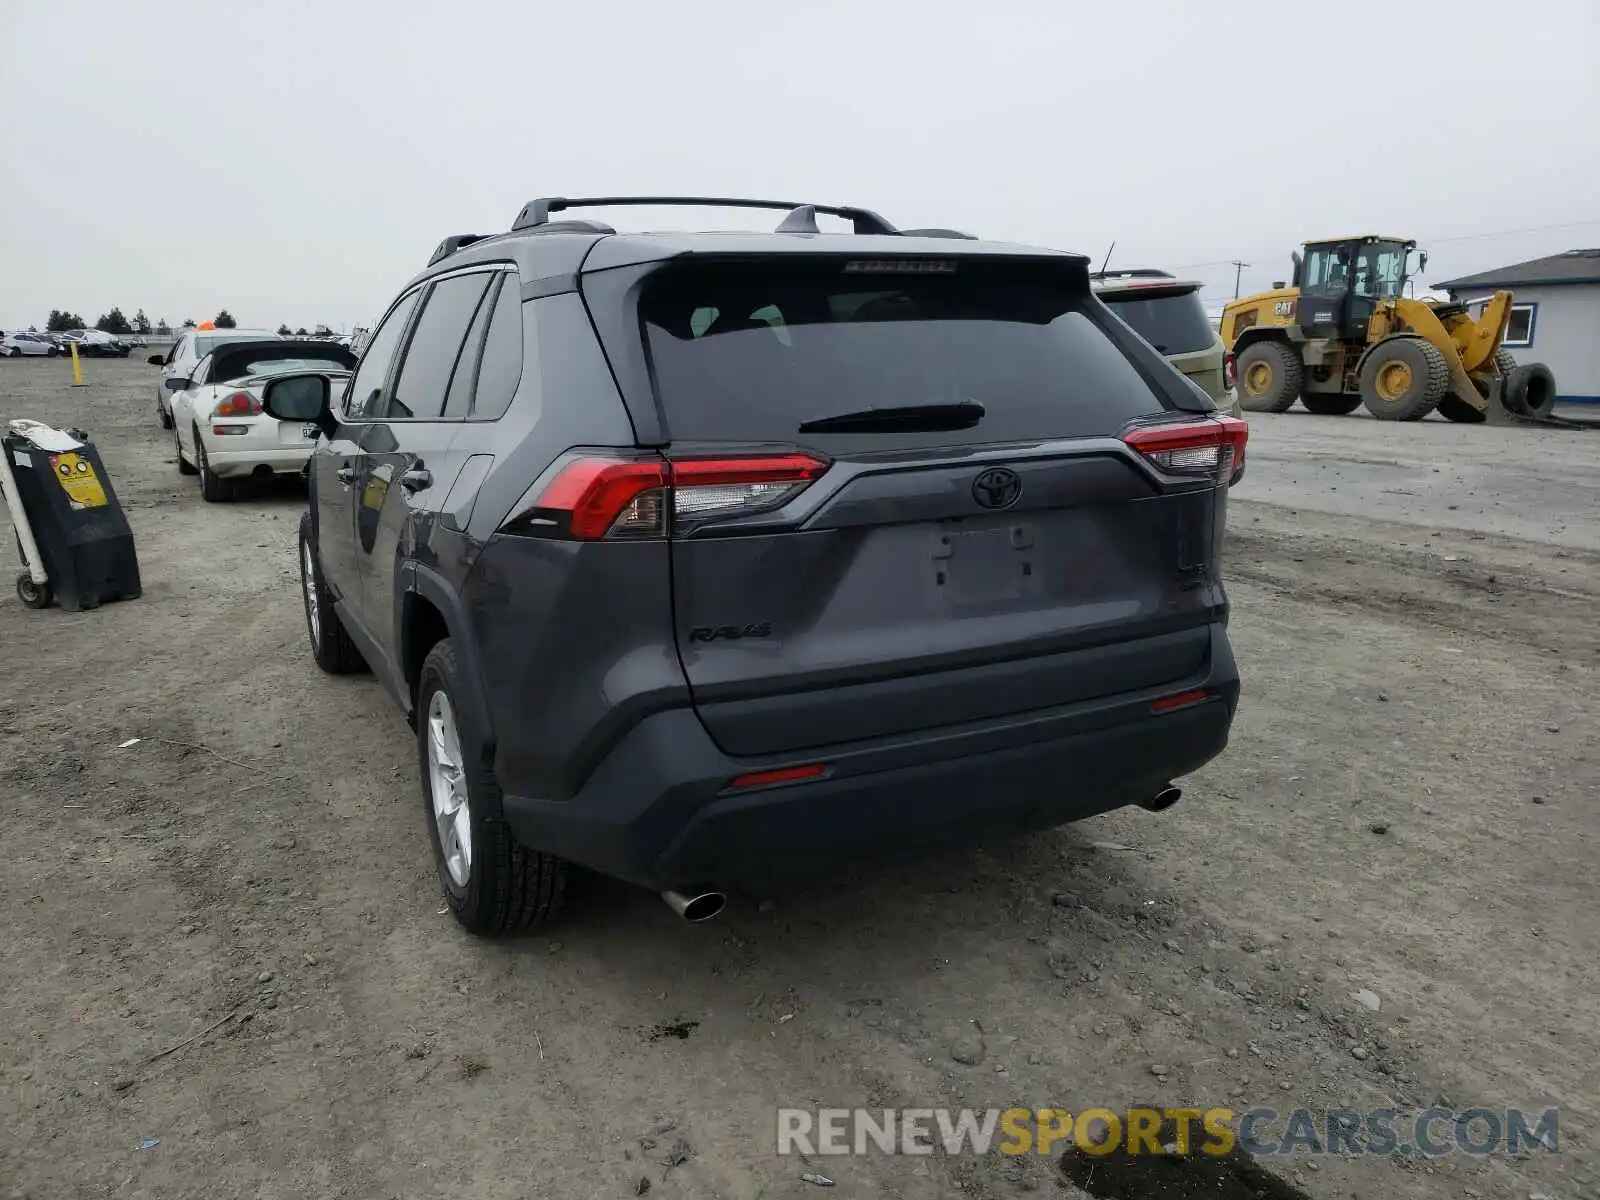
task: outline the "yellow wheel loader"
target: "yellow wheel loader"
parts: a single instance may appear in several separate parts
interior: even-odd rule
[[[1417,300],[1403,295],[1415,240],[1364,235],[1309,243],[1293,257],[1293,284],[1237,299],[1225,306],[1220,333],[1230,356],[1242,407],[1250,412],[1284,412],[1298,400],[1311,413],[1343,416],[1362,406],[1380,420],[1419,420],[1436,409],[1448,420],[1469,423],[1551,423],[1556,390],[1552,373],[1541,363],[1520,364],[1501,347],[1512,300],[1511,292],[1496,292],[1476,318],[1461,304]],[[1418,270],[1426,266],[1426,252],[1419,255]]]

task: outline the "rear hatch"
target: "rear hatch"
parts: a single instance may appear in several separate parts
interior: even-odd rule
[[[1142,422],[1216,429],[1216,417],[1172,411],[1158,357],[1138,367],[1117,341],[1130,341],[1090,298],[1086,273],[992,259],[869,261],[790,256],[762,261],[688,260],[648,276],[638,300],[656,402],[671,440],[673,616],[683,665],[699,715],[717,744],[733,755],[771,754],[978,721],[1186,680],[1205,668],[1211,623],[1224,602],[1207,569],[1222,518],[1217,477],[1225,462],[1197,475],[1164,475],[1118,436]]]
[[[1209,395],[1220,406],[1226,406],[1225,350],[1200,301],[1200,284],[1188,281],[1161,280],[1120,283],[1099,291],[1099,297],[1117,315]]]

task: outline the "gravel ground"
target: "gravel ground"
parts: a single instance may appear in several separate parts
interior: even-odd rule
[[[292,540],[304,496],[276,487],[223,507],[203,504],[154,419],[155,370],[134,361],[87,363],[83,390],[59,362],[0,362],[0,414],[83,426],[97,440],[138,537],[144,597],[87,614],[25,611],[6,585],[0,607],[7,685],[0,693],[0,901],[11,922],[0,989],[0,1194],[31,1197],[629,1197],[799,1198],[817,1191],[802,1172],[831,1177],[837,1197],[1179,1196],[1510,1197],[1581,1194],[1597,1163],[1600,946],[1596,858],[1600,644],[1599,434],[1414,426],[1288,414],[1252,418],[1251,472],[1234,497],[1227,568],[1245,693],[1229,752],[1185,783],[1186,799],[1168,813],[1120,812],[1046,835],[824,881],[801,893],[737,900],[716,923],[687,926],[653,896],[597,879],[581,882],[569,917],[541,936],[498,944],[470,940],[442,912],[427,849],[411,736],[374,682],[322,676],[306,653]],[[1454,1106],[1561,1108],[1558,1155],[1263,1159],[1275,1177],[1243,1182],[1242,1165],[1166,1163],[1158,1177],[1072,1167],[1081,1190],[1041,1156],[780,1158],[774,1148],[775,1106],[1111,1105],[1426,1107],[1443,1096]]]

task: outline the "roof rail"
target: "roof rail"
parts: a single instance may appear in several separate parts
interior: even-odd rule
[[[951,229],[930,227],[926,228],[907,229],[898,231],[900,236],[911,237],[942,238],[968,240],[979,240],[974,235]]]
[[[462,234],[446,237],[440,242],[428,261],[427,265],[431,266],[468,245],[492,235],[476,234]]]
[[[543,197],[527,202],[513,223],[512,230],[519,231],[548,225],[550,213],[580,207],[648,206],[697,207],[734,207],[793,211],[804,208],[850,220],[857,234],[893,234],[897,232],[884,218],[870,210],[855,207],[809,204],[805,202],[721,197],[630,196],[626,197],[591,197],[587,198]]]

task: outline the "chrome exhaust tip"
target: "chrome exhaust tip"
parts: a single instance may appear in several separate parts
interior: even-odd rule
[[[726,898],[724,894],[716,891],[696,892],[689,894],[668,890],[661,893],[663,899],[678,916],[692,923],[704,922],[717,916],[725,908]]]
[[[1181,789],[1174,785],[1169,784],[1156,793],[1151,799],[1141,802],[1141,807],[1152,812],[1161,812],[1170,808],[1178,802],[1182,795]]]

